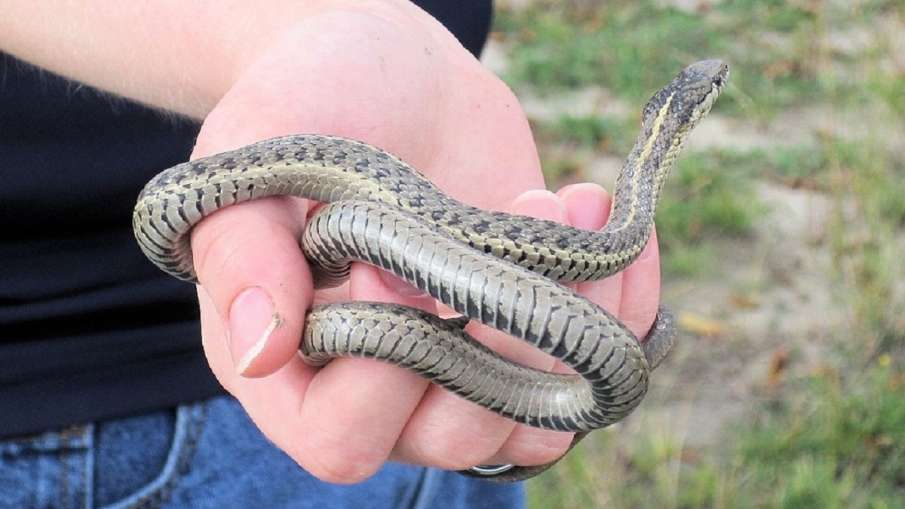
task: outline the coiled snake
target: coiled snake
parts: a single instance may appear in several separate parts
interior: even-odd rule
[[[404,306],[364,302],[331,304],[310,310],[300,348],[308,360],[317,364],[339,355],[373,357],[409,368],[452,391],[495,412],[522,423],[555,430],[578,432],[572,445],[588,432],[621,420],[639,404],[646,392],[650,372],[665,356],[673,342],[674,327],[663,309],[644,344],[612,315],[558,283],[599,279],[622,270],[638,256],[648,240],[661,188],[688,133],[709,110],[728,77],[728,66],[717,60],[694,63],[653,96],[643,110],[641,133],[617,180],[612,213],[606,227],[594,233],[547,221],[480,210],[448,197],[404,162],[362,142],[322,135],[296,135],[272,139],[172,167],[153,178],[139,196],[133,215],[134,232],[144,254],[163,270],[180,279],[195,281],[188,233],[195,224],[220,208],[266,196],[291,195],[329,203],[312,218],[301,239],[302,249],[315,266],[317,286],[335,285],[348,275],[350,260],[364,261],[390,271],[465,316],[448,321]],[[470,318],[524,340],[563,361],[578,374],[554,374],[526,368],[503,359],[466,334],[462,328]],[[530,477],[550,466],[535,467],[475,467],[469,474],[512,480]]]

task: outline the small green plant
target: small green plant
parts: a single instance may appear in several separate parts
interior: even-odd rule
[[[653,433],[638,434],[625,446],[625,437],[615,441],[605,432],[592,436],[593,443],[579,449],[597,447],[597,454],[621,459],[610,463],[606,472],[598,474],[596,489],[605,490],[608,508],[789,508],[892,508],[905,497],[905,374],[886,354],[864,372],[843,382],[830,371],[801,379],[796,399],[774,405],[767,403],[752,412],[752,420],[729,431],[725,444],[736,444],[722,455],[701,455],[702,451],[683,451],[676,442]],[[566,460],[565,467],[560,467],[529,484],[529,506],[539,508],[604,507],[580,496],[564,500],[552,495],[564,492],[580,493],[589,488],[577,481],[596,478],[586,470],[576,470],[575,461]],[[577,462],[594,465],[594,460],[583,456]]]
[[[566,155],[558,157],[553,157],[546,155],[542,157],[541,162],[545,180],[549,186],[555,189],[574,181],[580,181],[583,174],[584,163],[574,157]]]
[[[575,116],[565,115],[553,122],[540,123],[534,126],[536,136],[542,142],[570,145],[586,149],[597,150],[622,156],[626,155],[631,148],[638,128],[638,122],[591,115],[587,116]]]
[[[808,6],[803,2],[790,2],[786,0],[728,0],[720,3],[718,8],[721,13],[734,19],[758,20],[760,29],[787,33],[812,26],[817,16],[816,8]]]
[[[750,466],[754,476],[753,482],[761,486],[774,486],[780,489],[773,491],[778,507],[841,507],[850,503],[863,504],[871,500],[891,502],[897,494],[905,494],[905,411],[905,399],[901,368],[893,365],[888,355],[883,355],[868,371],[843,381],[832,375],[818,375],[805,380],[807,386],[798,404],[785,404],[779,411],[761,413],[751,428],[740,437],[738,454]]]
[[[659,239],[667,252],[675,244],[686,244],[697,243],[706,238],[748,235],[761,208],[755,197],[751,176],[742,170],[747,168],[741,163],[747,156],[725,151],[709,151],[688,154],[680,158],[661,201],[657,216]]]
[[[870,140],[863,140],[859,143],[828,143],[833,186],[831,190],[837,203],[831,231],[831,245],[837,276],[847,290],[847,297],[851,302],[854,331],[870,339],[853,347],[861,351],[877,352],[897,346],[905,349],[905,321],[901,318],[905,312],[905,295],[900,285],[905,275],[905,266],[902,262],[901,243],[897,241],[905,227],[905,182],[905,160],[895,152],[884,149],[881,144]]]

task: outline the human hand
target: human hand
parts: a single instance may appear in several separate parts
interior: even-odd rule
[[[225,209],[204,220],[191,234],[198,277],[204,348],[212,369],[224,387],[238,399],[266,436],[317,477],[331,482],[356,482],[370,476],[388,459],[452,469],[491,463],[541,464],[554,460],[567,449],[571,436],[517,425],[433,386],[401,368],[361,359],[338,359],[320,370],[305,365],[297,354],[305,313],[315,299],[390,300],[435,311],[433,300],[407,292],[373,268],[356,263],[349,284],[335,292],[313,292],[309,268],[297,245],[309,204],[296,198],[272,198]],[[555,195],[545,192],[535,149],[526,120],[511,92],[467,53],[439,23],[406,2],[363,2],[316,13],[274,36],[274,42],[251,61],[205,121],[194,156],[203,156],[281,134],[313,132],[360,139],[402,157],[451,195],[473,205],[548,218],[590,229],[602,227],[609,205],[605,192],[592,185],[572,186]],[[581,292],[625,320],[636,334],[643,336],[653,319],[658,304],[659,276],[656,243],[652,241],[639,260],[623,273],[605,281],[578,285]],[[495,350],[516,361],[543,369],[552,369],[554,361],[531,347],[474,323],[468,330]]]

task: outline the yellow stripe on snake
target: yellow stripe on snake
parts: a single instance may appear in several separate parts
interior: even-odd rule
[[[664,358],[676,335],[670,315],[662,309],[646,341],[640,342],[617,318],[558,283],[600,279],[625,269],[640,253],[649,239],[660,191],[688,133],[709,110],[728,79],[728,66],[712,59],[690,65],[650,99],[643,111],[641,132],[617,180],[610,219],[602,231],[590,232],[548,221],[477,209],[450,198],[400,159],[362,142],[322,135],[296,135],[272,139],[172,167],[148,182],[134,209],[133,226],[142,251],[163,270],[186,281],[195,281],[189,233],[194,224],[221,208],[267,196],[290,195],[329,203],[312,218],[301,239],[301,248],[314,265],[317,287],[336,285],[347,277],[351,260],[366,262],[390,271],[468,318],[444,320],[418,310],[396,305],[362,302],[330,304],[310,310],[300,350],[311,363],[322,363],[341,355],[370,357],[407,367],[461,396],[520,423],[556,430],[578,432],[572,445],[588,432],[621,420],[636,408],[646,394],[650,371]],[[463,331],[467,319],[475,320],[526,341],[570,366],[576,374],[552,374],[517,365],[490,351]],[[475,469],[469,473],[507,481],[531,477],[549,466]]]

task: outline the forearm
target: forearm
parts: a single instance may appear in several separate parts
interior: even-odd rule
[[[248,64],[286,30],[305,18],[326,9],[347,7],[359,9],[386,7],[394,2],[349,2],[345,0],[312,0],[211,1],[160,0],[144,2],[49,0],[45,1],[12,0],[0,4],[0,50],[59,74],[144,103],[199,118],[204,117],[230,87]]]

